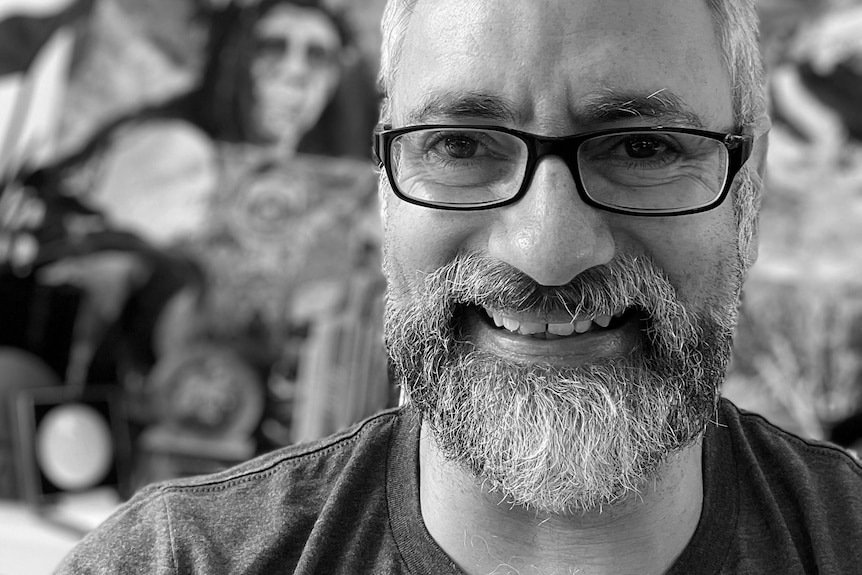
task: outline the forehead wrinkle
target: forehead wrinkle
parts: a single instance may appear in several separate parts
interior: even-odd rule
[[[645,118],[665,123],[682,124],[689,127],[704,128],[706,124],[703,118],[688,105],[683,98],[664,88],[648,93],[626,89],[606,88],[600,93],[584,97],[576,107],[578,118],[586,124],[596,124],[636,118]]]
[[[437,91],[432,91],[422,99],[416,107],[406,113],[404,119],[407,124],[419,124],[442,120],[475,119],[491,120],[509,124],[518,124],[519,115],[514,105],[506,99],[499,96],[477,92]]]
[[[707,127],[701,115],[693,111],[683,98],[666,89],[657,90],[649,93],[627,89],[607,88],[598,93],[583,96],[575,106],[575,119],[579,125],[592,126],[637,118],[645,118],[664,124],[700,128]],[[489,120],[508,125],[521,126],[522,117],[514,103],[501,96],[478,92],[443,91],[433,91],[424,97],[415,108],[405,113],[404,120],[406,125],[473,119]]]

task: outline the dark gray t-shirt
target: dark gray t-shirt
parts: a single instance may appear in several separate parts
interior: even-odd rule
[[[440,575],[460,573],[429,535],[421,519],[418,495],[418,421],[409,409],[385,411],[344,432],[315,443],[282,449],[218,474],[157,484],[143,489],[76,547],[57,571],[62,574],[108,573],[187,574],[417,574]],[[710,425],[704,441],[705,504],[695,535],[670,574],[839,574],[862,573],[862,466],[847,453],[832,446],[800,439],[776,428],[758,416],[742,412],[723,399],[718,424]]]

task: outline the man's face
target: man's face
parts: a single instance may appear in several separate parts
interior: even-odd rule
[[[339,80],[340,75],[338,61],[341,45],[337,30],[331,21],[319,10],[283,5],[272,9],[257,25],[255,31],[255,55],[252,67],[252,77],[256,91],[258,126],[271,138],[296,141],[317,123]]]
[[[515,204],[483,211],[451,212],[407,204],[385,190],[385,263],[389,286],[387,342],[402,385],[428,421],[442,450],[517,503],[557,512],[589,508],[620,498],[654,474],[667,454],[696,439],[710,415],[727,360],[741,274],[731,199],[711,211],[687,216],[646,218],[602,212],[581,201],[568,167],[559,157],[541,159],[526,195]],[[734,132],[729,84],[706,3],[675,0],[653,3],[612,0],[476,0],[420,0],[411,18],[399,70],[391,92],[393,127],[420,124],[497,124],[550,137],[602,129],[657,125]]]

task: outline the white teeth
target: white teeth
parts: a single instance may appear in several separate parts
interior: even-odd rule
[[[570,323],[552,323],[547,325],[547,331],[552,334],[560,336],[567,336],[571,335],[575,332],[575,328],[574,324]]]
[[[518,332],[525,335],[528,335],[540,333],[544,333],[546,330],[547,324],[543,323],[529,322],[520,322],[520,326]]]
[[[521,321],[505,316],[500,312],[493,310],[485,310],[498,328],[502,327],[511,332],[526,335],[534,335],[547,333],[558,336],[565,337],[575,333],[582,334],[590,331],[593,327],[593,323],[603,328],[608,327],[613,317],[621,317],[626,310],[621,309],[611,314],[600,314],[590,319],[573,320],[569,322],[551,323]]]
[[[595,317],[593,321],[600,326],[604,328],[608,326],[611,320],[611,316],[606,314],[602,314]]]

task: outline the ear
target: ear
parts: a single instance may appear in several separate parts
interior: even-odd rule
[[[769,141],[769,133],[767,132],[757,137],[754,143],[752,154],[750,160],[758,176],[762,187],[762,185],[765,180],[767,160],[767,156]]]
[[[748,161],[749,166],[752,171],[752,184],[758,188],[757,192],[762,202],[762,196],[766,191],[765,182],[769,141],[769,125],[767,120],[766,126],[761,133],[755,135],[752,153]],[[752,238],[748,246],[748,252],[746,256],[749,266],[755,262],[758,256],[759,244],[759,209],[755,220]]]

